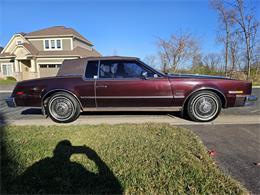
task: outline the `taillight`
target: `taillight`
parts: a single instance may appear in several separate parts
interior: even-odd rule
[[[22,91],[18,91],[17,90],[16,95],[23,95],[25,93]]]

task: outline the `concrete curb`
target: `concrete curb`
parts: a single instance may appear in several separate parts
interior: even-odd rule
[[[12,91],[8,90],[0,90],[0,93],[12,93]]]
[[[252,88],[258,88],[256,89],[260,88],[260,86],[252,86]]]
[[[154,123],[167,123],[175,126],[182,125],[189,126],[198,125],[202,126],[225,125],[256,124],[260,124],[260,119],[259,115],[250,116],[246,115],[237,115],[239,116],[231,115],[223,115],[211,122],[202,123],[189,121],[184,119],[173,116],[172,117],[158,116],[139,117],[137,116],[132,117],[126,116],[122,117],[114,116],[97,117],[93,116],[85,117],[80,118],[75,121],[71,123],[66,124],[62,124],[53,122],[50,118],[35,119],[31,120],[27,119],[9,120],[7,118],[6,123],[8,125],[13,125],[22,126],[26,125],[43,126],[49,126],[53,125],[60,126],[91,125],[110,124],[110,125],[126,123],[127,124],[131,124]],[[1,127],[1,121],[0,124]]]

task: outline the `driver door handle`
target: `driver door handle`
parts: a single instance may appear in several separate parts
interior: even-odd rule
[[[107,88],[109,86],[107,85],[97,85],[96,88]]]

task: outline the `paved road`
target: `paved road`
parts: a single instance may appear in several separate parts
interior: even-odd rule
[[[179,117],[179,113],[155,112],[150,113],[144,112],[139,113],[130,112],[112,113],[114,112],[104,113],[86,113],[81,114],[78,120],[71,124],[92,124],[109,123],[113,124],[118,123],[129,123],[152,122],[166,122],[177,125],[197,125],[201,123],[196,123],[183,119]],[[38,108],[28,108],[24,107],[12,108],[8,108],[4,102],[4,98],[8,97],[11,93],[0,93],[0,112],[3,113],[6,119],[9,123],[18,125],[21,124],[39,124],[43,125],[48,124],[54,124],[50,119],[46,119],[42,114],[41,116],[41,110]],[[254,106],[250,107],[245,107],[226,109],[222,110],[222,114],[214,121],[210,123],[203,123],[204,125],[213,124],[254,124],[260,122],[259,114],[260,116],[260,100]],[[260,89],[254,89],[253,93],[260,97]]]
[[[124,123],[164,122],[176,125],[180,125],[192,129],[203,141],[208,148],[217,151],[216,159],[222,169],[229,174],[236,178],[248,188],[252,192],[256,194],[260,194],[260,167],[253,164],[260,162],[260,100],[254,106],[250,107],[231,108],[222,110],[222,114],[214,121],[210,123],[196,123],[179,118],[179,113],[168,113],[164,112],[160,113],[156,112],[149,113],[145,112],[139,113],[128,112],[114,113],[83,113],[76,122],[72,123],[72,125],[83,124],[94,124],[109,123],[109,124]],[[7,108],[3,100],[10,93],[0,93],[0,111],[4,116],[7,123],[18,125],[32,124],[37,125],[44,125],[57,124],[41,115],[41,111],[36,108]],[[253,89],[253,94],[257,95],[260,99],[260,89]]]

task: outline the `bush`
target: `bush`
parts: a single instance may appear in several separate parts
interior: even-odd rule
[[[13,81],[17,81],[16,78],[12,77],[13,76],[10,76],[6,77],[6,80]]]

